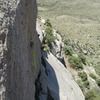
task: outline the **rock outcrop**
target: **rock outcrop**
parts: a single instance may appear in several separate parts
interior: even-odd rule
[[[45,62],[43,66],[41,63],[41,45],[40,41],[38,37],[39,34],[36,33],[36,24],[37,9],[36,0],[0,0],[0,100],[71,100],[84,100],[84,97],[80,89],[75,82],[70,74],[59,61],[58,59],[51,54],[52,53],[46,55],[48,56],[43,55],[44,58],[46,63]],[[40,32],[39,29],[37,31]]]
[[[36,19],[37,13],[36,0],[0,0],[0,100],[35,100],[35,81],[38,75],[40,69],[41,61],[40,45],[37,34],[36,33]]]
[[[72,76],[69,72],[59,60],[51,53],[48,54],[48,53],[43,52],[43,56],[45,60],[47,73],[48,77],[47,75],[47,86],[49,91],[49,95],[53,98],[51,99],[46,99],[49,100],[85,100],[84,96],[81,90],[75,81]]]

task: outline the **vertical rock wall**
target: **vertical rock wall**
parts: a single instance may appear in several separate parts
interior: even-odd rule
[[[37,11],[36,4],[36,0],[0,0],[0,100],[34,100],[35,88],[34,83],[35,85],[35,79],[37,78],[41,61],[40,58],[40,48],[39,41],[36,34],[36,19]],[[38,58],[36,58],[37,56],[38,53]]]

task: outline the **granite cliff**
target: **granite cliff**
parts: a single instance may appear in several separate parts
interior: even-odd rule
[[[44,67],[41,62],[41,45],[40,41],[36,32],[36,27],[37,7],[36,0],[0,0],[0,100],[65,100],[61,98],[65,95],[65,99],[66,97],[65,93],[63,96],[64,91],[65,92],[69,94],[70,96],[70,92],[68,88],[67,88],[69,83],[71,88],[73,84],[76,86],[76,90],[78,90],[79,94],[77,93],[73,96],[72,100],[78,100],[78,95],[80,100],[84,100],[84,97],[80,89],[76,84],[74,80],[72,85],[71,81],[69,81],[68,85],[65,79],[64,81],[64,78],[68,78],[64,76],[63,81],[62,80],[60,76],[59,78],[59,73],[54,74],[54,71],[61,70],[63,66],[64,65],[58,64],[61,62],[55,62],[56,64],[53,63],[51,59],[57,60],[55,57],[46,53],[50,59],[46,60],[48,59],[43,55],[42,61],[44,58]],[[57,89],[57,90],[53,91],[52,92],[52,88],[56,85],[57,83],[59,88],[54,88]],[[53,81],[51,85],[50,84],[50,79],[52,82],[52,78],[53,79],[59,80],[55,82]],[[68,75],[69,73],[63,69],[65,75]],[[53,67],[51,68],[55,70],[53,71],[52,71],[48,68]],[[62,81],[63,82],[64,83],[58,83]],[[48,66],[47,62],[48,63],[50,64]],[[75,90],[74,93],[77,92]],[[66,87],[63,86],[67,85],[66,86]],[[60,89],[61,87],[61,91],[59,89]],[[69,99],[70,98],[66,99],[69,100]],[[56,67],[54,66],[57,65]],[[70,77],[72,78],[69,74]]]
[[[35,28],[36,30],[36,19],[37,13],[36,0],[0,0],[0,100],[36,100],[34,99],[35,91],[35,81],[38,75],[39,70],[41,63],[40,65],[41,60],[40,56],[39,38],[38,40]]]

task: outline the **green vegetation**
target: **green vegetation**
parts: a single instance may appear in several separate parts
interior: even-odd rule
[[[70,63],[72,67],[74,66],[78,67],[78,70],[80,66],[81,68],[82,70],[82,64],[85,64],[86,66],[86,58],[84,54],[82,53],[78,53],[73,50],[76,49],[72,47],[76,46],[72,43],[71,45],[71,41],[66,39],[64,41],[65,46],[64,50],[65,54],[71,56],[69,59],[69,63]],[[74,56],[75,55],[77,56]]]
[[[100,100],[100,88],[95,88],[91,90],[94,92],[94,93],[96,97],[94,100]]]
[[[52,34],[53,32],[53,31],[51,27],[46,27],[45,31],[47,35],[49,35],[47,34],[54,35]]]
[[[88,78],[86,72],[82,71],[84,72],[80,72],[79,71],[78,76],[81,77],[83,87],[89,89],[90,88],[90,84],[88,80]]]
[[[100,77],[100,62],[97,62],[94,67],[95,67],[97,73]]]
[[[96,97],[93,91],[89,91],[85,93],[85,100],[94,100]]]
[[[87,80],[87,76],[86,72],[80,72],[79,71],[78,76],[81,77],[82,81],[86,81]]]
[[[47,43],[44,43],[42,46],[42,50],[46,51],[47,52],[51,51],[50,50],[50,49]]]
[[[94,88],[84,93],[86,100],[100,100],[100,89],[98,88]]]
[[[48,46],[51,47],[51,43],[54,42],[54,37],[52,32],[52,28],[51,27],[47,27],[45,31],[46,33],[46,37]]]
[[[85,1],[79,0],[44,0],[38,0],[38,7],[39,11],[38,15],[46,19],[50,19],[51,23],[52,21],[52,26],[59,31],[62,35],[64,39],[69,40],[69,39],[71,40],[83,44],[79,47],[83,49],[85,48],[86,52],[86,62],[88,62],[88,64],[91,64],[91,62],[93,63],[92,66],[94,66],[95,69],[99,76],[100,76],[100,64],[97,63],[100,62],[100,57],[98,55],[100,54],[99,50],[100,51],[99,43],[100,43],[100,10],[99,12],[100,6],[100,1],[98,0],[83,0]],[[66,43],[67,46],[69,42],[69,41],[65,41]],[[81,51],[78,52],[83,52],[82,50],[78,49],[79,50]],[[77,45],[77,43],[76,43],[76,47]]]
[[[72,48],[68,47],[65,47],[64,50],[65,54],[68,55],[72,56],[73,52]]]
[[[52,29],[52,25],[49,19],[47,19],[45,23],[45,24],[47,27],[51,27]]]
[[[79,54],[79,56],[78,54],[79,60],[80,58],[83,63],[84,64],[86,64],[86,58],[83,54]]]
[[[100,76],[100,10],[99,12],[100,6],[100,1],[98,0],[83,0],[85,1],[79,0],[42,0],[38,0],[39,16],[40,16],[46,19],[50,19],[51,23],[52,21],[52,26],[60,32],[64,39],[64,43],[66,46],[65,50],[65,54],[68,55],[70,66],[75,69],[83,69],[83,64],[93,67],[94,67],[98,75]],[[89,91],[85,92],[86,100],[100,100],[100,89],[93,89]],[[89,88],[89,84],[87,76],[85,73],[81,73],[80,76],[82,80],[79,82],[78,83],[82,90],[84,91],[84,87]],[[96,81],[99,87],[100,85],[100,79],[97,79],[95,75],[91,73],[90,72],[90,77],[91,77],[96,80]],[[79,56],[73,56],[74,54]],[[46,26],[51,26],[49,25],[48,25]]]
[[[52,26],[49,20],[47,20],[46,25],[46,30],[45,28],[46,36],[45,37],[47,41],[48,46],[51,47],[53,45],[50,43],[54,42],[54,38],[55,40],[53,33]]]
[[[95,75],[92,73],[90,73],[89,76],[95,80],[97,79]]]
[[[83,82],[85,88],[90,89],[90,84],[88,80],[87,80]]]
[[[83,81],[77,80],[77,84],[78,84],[82,91],[84,91],[84,86],[82,82]]]
[[[71,44],[68,42],[70,42],[67,38],[66,40],[65,38],[64,43],[66,46]]]
[[[83,66],[81,61],[78,57],[74,56],[70,56],[68,60],[70,64],[71,67],[77,69],[83,69]]]
[[[100,79],[97,79],[96,81],[98,86],[100,87]]]
[[[43,50],[47,52],[49,52],[51,47],[52,47],[52,42],[54,42],[55,38],[53,34],[52,24],[51,24],[49,19],[48,19],[45,24],[45,29],[46,35],[43,42],[42,47]]]

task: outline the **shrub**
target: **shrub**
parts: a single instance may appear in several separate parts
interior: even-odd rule
[[[96,76],[92,73],[90,73],[89,76],[95,80],[96,80]]]
[[[93,88],[92,90],[94,93],[96,97],[96,99],[94,100],[100,100],[100,88],[95,88],[97,87]]]
[[[69,40],[65,39],[64,42],[65,45],[69,45]]]
[[[81,60],[83,64],[86,64],[86,58],[83,54],[79,54],[78,56]]]
[[[78,74],[80,78],[81,76],[82,81],[86,81],[87,80],[87,76],[86,72],[79,72]]]
[[[96,81],[98,86],[100,87],[100,79],[97,79]]]
[[[53,36],[52,32],[53,34],[53,31],[51,27],[46,27],[45,32],[47,33],[45,34],[50,34],[51,35],[52,34]]]
[[[100,62],[96,62],[98,63],[94,66],[96,71],[99,76],[100,76]]]
[[[72,56],[71,57],[70,56],[68,60],[69,62],[71,67],[77,69],[83,69],[83,67],[81,61],[78,57]]]
[[[89,89],[90,87],[89,81],[87,80],[83,82],[84,86],[85,87]]]
[[[95,97],[96,99],[96,97],[93,91],[89,90],[91,91],[89,91],[84,94],[85,96],[85,100],[94,100]]]
[[[47,52],[51,51],[50,50],[49,46],[47,45],[49,44],[43,44],[42,47],[43,50]]]
[[[68,55],[72,56],[73,52],[71,48],[67,47],[65,47],[64,50],[66,55]]]
[[[47,39],[47,43],[49,47],[51,47],[51,43],[54,42],[54,38],[55,40],[53,33],[53,31],[51,27],[47,27],[45,31],[46,33],[46,37],[45,38]]]
[[[49,19],[47,19],[45,25],[52,28],[52,25]]]

